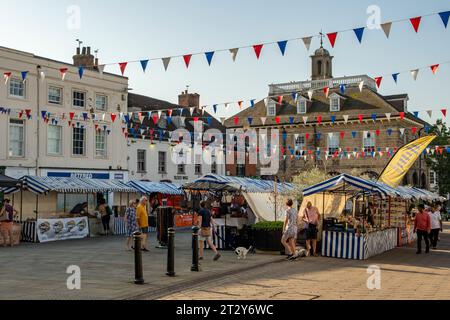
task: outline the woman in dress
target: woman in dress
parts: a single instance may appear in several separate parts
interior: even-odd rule
[[[125,214],[127,233],[126,247],[128,251],[132,251],[133,249],[132,245],[133,243],[133,233],[139,230],[138,224],[137,226],[136,209],[136,202],[134,201],[130,201],[129,206],[126,210]]]
[[[286,216],[284,224],[283,231],[282,243],[285,248],[287,256],[287,259],[296,259],[296,250],[298,231],[297,223],[298,215],[297,211],[293,207],[293,200],[289,199],[286,204],[287,205]]]

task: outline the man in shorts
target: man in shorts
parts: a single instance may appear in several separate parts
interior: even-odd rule
[[[318,229],[320,218],[320,214],[318,208],[313,206],[311,202],[308,202],[307,206],[304,213],[303,220],[308,226],[306,231],[307,241],[307,256],[309,256],[311,252],[311,248],[312,246],[314,256],[318,257],[317,248]]]
[[[201,206],[198,216],[197,226],[201,228],[199,236],[199,260],[204,260],[204,244],[206,241],[211,249],[215,254],[214,261],[218,261],[221,257],[221,255],[218,251],[212,240],[212,227],[214,226],[214,222],[210,211],[206,207],[206,203],[202,201]]]

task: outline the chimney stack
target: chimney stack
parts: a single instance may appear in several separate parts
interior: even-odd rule
[[[80,54],[80,48],[76,48],[76,55],[73,56],[73,62],[74,66],[79,67],[81,66],[86,68],[87,69],[94,69],[95,65],[95,58],[91,53],[91,47],[83,47]]]
[[[188,90],[185,90],[179,95],[178,100],[178,104],[183,107],[186,108],[199,108],[200,106],[200,95],[196,93],[188,93]]]

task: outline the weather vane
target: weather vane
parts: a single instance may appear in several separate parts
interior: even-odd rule
[[[322,31],[322,29],[319,34],[320,36],[320,42],[322,48],[323,46],[323,41],[324,35]]]

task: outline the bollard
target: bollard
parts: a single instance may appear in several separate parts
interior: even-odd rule
[[[143,272],[142,257],[141,245],[142,237],[142,233],[138,232],[134,232],[136,233],[133,233],[134,242],[135,258],[135,284],[140,285],[144,284]]]
[[[192,236],[193,236],[192,242],[193,240],[193,249],[192,264],[191,271],[194,272],[199,272],[199,232],[200,228],[196,226],[195,226],[192,228],[193,232]]]
[[[175,251],[175,229],[173,228],[169,228],[168,231],[168,250],[167,267],[167,271],[166,275],[172,277],[176,276],[175,271],[174,261]]]

